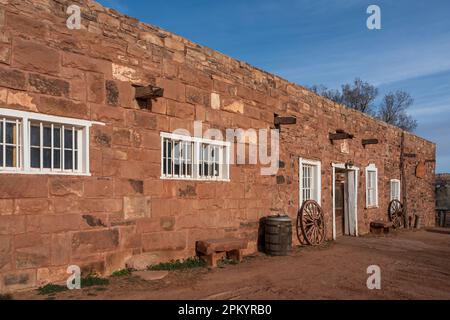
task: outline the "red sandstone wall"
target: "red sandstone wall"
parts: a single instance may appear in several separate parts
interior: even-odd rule
[[[152,262],[194,255],[195,240],[229,235],[250,238],[249,253],[255,250],[259,218],[274,213],[288,212],[294,218],[298,207],[298,157],[322,160],[322,203],[327,219],[328,237],[331,237],[331,163],[353,160],[360,169],[358,192],[359,202],[359,233],[367,233],[370,220],[387,218],[390,179],[400,177],[399,161],[401,131],[319,97],[303,88],[179,37],[102,7],[90,1],[40,0],[0,0],[0,107],[4,107],[105,122],[105,127],[93,127],[91,133],[91,177],[69,177],[0,175],[0,291],[22,289],[65,278],[68,264],[79,264],[85,272],[93,271],[107,274],[124,267],[125,260],[133,255],[150,252]],[[257,165],[231,166],[231,183],[160,181],[160,132],[185,127],[191,129],[194,120],[203,120],[205,128],[273,128],[274,113],[297,116],[297,126],[281,128],[281,160],[284,164],[277,175],[283,178],[261,176]],[[405,149],[418,155],[407,163],[408,207],[414,212],[421,213],[427,225],[434,220],[434,162],[427,162],[427,179],[415,178],[415,166],[421,161],[435,159],[435,145],[407,133]],[[151,110],[141,110],[133,99],[133,84],[155,84],[165,89],[164,97],[153,103]],[[365,210],[365,168],[369,163],[375,163],[379,170],[379,208]],[[66,28],[66,6],[79,2],[83,10],[82,30],[72,31]],[[349,153],[341,153],[340,144],[331,145],[327,134],[341,128],[356,135],[349,143]],[[377,138],[381,143],[362,148],[362,138]],[[211,92],[220,94],[220,105],[211,104]]]

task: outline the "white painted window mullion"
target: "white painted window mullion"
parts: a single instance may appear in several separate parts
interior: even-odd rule
[[[3,124],[3,129],[2,127],[3,133],[2,149],[3,161],[3,168],[6,168],[6,118],[3,118],[2,122]]]
[[[75,172],[75,129],[76,128],[72,127],[72,172]]]
[[[51,170],[53,173],[54,169],[54,126],[55,125],[51,124],[51,149],[50,147],[51,153]]]
[[[41,121],[39,126],[40,146],[39,145],[40,152],[40,171],[44,170],[43,169],[43,155],[44,151],[43,144],[43,124]]]
[[[63,124],[61,127],[61,131],[60,135],[61,139],[61,170],[64,171],[66,170],[65,165],[65,127]]]

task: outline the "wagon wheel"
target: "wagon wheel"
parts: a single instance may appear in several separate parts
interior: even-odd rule
[[[403,207],[402,203],[398,200],[394,200],[390,202],[389,207],[389,217],[391,221],[393,224],[394,228],[399,228],[403,225],[404,213]]]
[[[325,227],[324,218],[322,210],[320,206],[317,202],[312,200],[309,200],[304,203],[299,211],[297,219],[297,235],[300,242],[306,241],[307,244],[314,246],[320,245],[324,241],[325,237]]]

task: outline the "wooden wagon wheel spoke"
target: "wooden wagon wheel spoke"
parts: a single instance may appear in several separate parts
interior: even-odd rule
[[[322,243],[325,239],[324,232],[325,225],[324,220],[324,216],[321,208],[317,202],[312,200],[309,200],[304,203],[299,211],[297,221],[297,235],[300,242],[303,243],[305,242],[310,245],[318,245]]]
[[[399,228],[403,225],[403,221],[404,213],[403,204],[398,200],[394,200],[389,204],[388,213],[390,220],[393,224],[394,228]]]

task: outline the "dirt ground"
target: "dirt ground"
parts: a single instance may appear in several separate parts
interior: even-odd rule
[[[248,257],[240,265],[230,265],[212,270],[204,268],[171,272],[165,279],[152,282],[147,282],[134,275],[118,278],[111,278],[110,285],[103,287],[95,287],[74,291],[68,291],[49,296],[38,295],[35,291],[24,292],[13,295],[14,299],[171,299],[253,299],[257,300],[278,299],[450,299],[450,235],[419,231],[403,231],[384,236],[368,236],[357,238],[344,237],[318,248],[295,248],[289,257],[270,257],[260,254]],[[368,290],[366,284],[368,276],[366,272],[369,265],[377,265],[381,267],[381,290]]]

